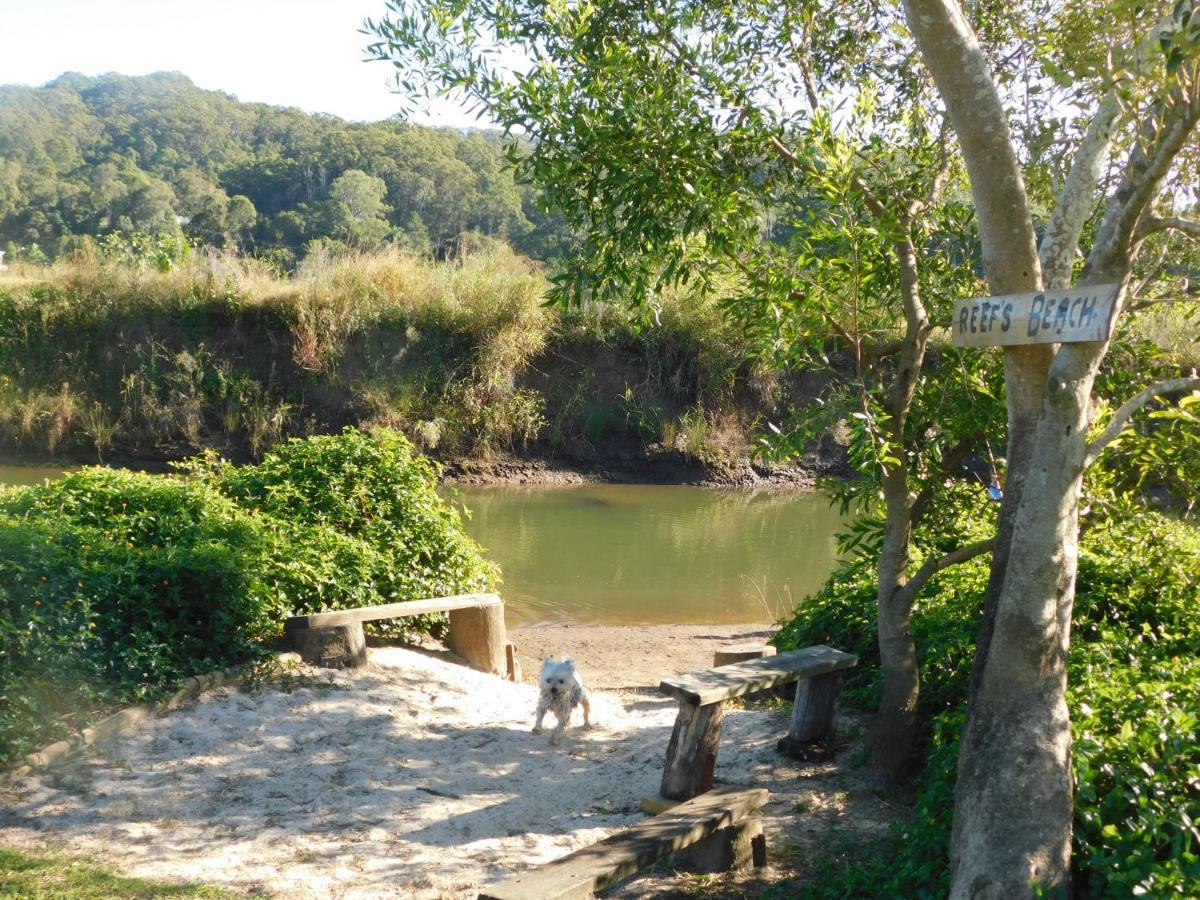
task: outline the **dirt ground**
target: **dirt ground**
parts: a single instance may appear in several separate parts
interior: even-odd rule
[[[515,684],[469,670],[440,653],[392,647],[372,648],[370,666],[354,672],[308,669],[242,691],[219,689],[53,771],[21,779],[0,795],[0,844],[83,856],[130,876],[206,883],[247,895],[308,898],[474,898],[480,886],[596,842],[643,819],[639,799],[656,794],[676,705],[653,689],[663,676],[710,667],[715,646],[765,638],[764,626],[555,627],[513,629],[527,683]],[[766,787],[772,797],[765,811],[769,867],[737,875],[697,876],[676,872],[668,861],[617,888],[614,897],[795,897],[816,855],[869,848],[904,810],[900,802],[868,789],[854,774],[864,721],[844,715],[841,747],[833,761],[802,763],[777,754],[774,743],[786,730],[786,710],[777,702],[732,708],[726,714],[715,780],[720,784]],[[575,721],[558,748],[530,732],[537,692],[532,683],[540,657],[573,653],[593,690],[595,727],[585,730]]]

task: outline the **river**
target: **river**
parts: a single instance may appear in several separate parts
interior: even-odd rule
[[[727,624],[772,621],[822,584],[835,565],[834,534],[842,519],[820,492],[755,492],[680,486],[594,484],[546,487],[462,487],[442,492],[470,512],[465,526],[503,570],[502,594],[510,624],[572,623],[589,624],[647,624],[664,623]],[[0,484],[33,484],[62,473],[62,469],[0,466]]]

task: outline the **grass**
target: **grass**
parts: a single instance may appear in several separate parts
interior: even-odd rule
[[[658,447],[715,466],[745,454],[754,418],[788,402],[778,376],[747,360],[747,348],[713,304],[686,293],[669,294],[650,312],[598,306],[564,312],[543,305],[548,280],[540,267],[499,243],[481,238],[454,260],[434,261],[397,250],[345,257],[314,253],[289,277],[256,260],[195,253],[167,270],[98,258],[81,258],[44,267],[16,266],[0,277],[0,450],[31,457],[173,459],[208,447],[236,459],[257,458],[284,437],[333,432],[348,424],[393,426],[430,452],[453,458],[507,451],[589,456],[607,445]]]
[[[187,884],[181,885],[124,877],[100,866],[58,854],[33,856],[11,849],[0,847],[0,896],[30,900],[138,900],[145,898],[197,897],[202,898],[231,898],[236,895],[211,887]]]

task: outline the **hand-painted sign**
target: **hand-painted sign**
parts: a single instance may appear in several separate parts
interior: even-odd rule
[[[957,346],[999,346],[1062,342],[1104,341],[1111,336],[1114,307],[1119,285],[1111,284],[1055,291],[956,300],[952,325],[953,343]]]

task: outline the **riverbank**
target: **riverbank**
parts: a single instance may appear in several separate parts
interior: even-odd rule
[[[767,465],[743,458],[726,465],[712,466],[689,460],[680,452],[646,452],[640,454],[616,453],[587,460],[552,458],[525,458],[512,454],[490,454],[484,458],[437,460],[443,467],[441,481],[446,484],[472,486],[564,486],[584,484],[630,484],[669,485],[785,491],[813,489],[821,476],[844,476],[848,470],[837,454],[812,453],[794,465]],[[0,485],[32,484],[79,466],[99,464],[158,474],[173,471],[170,459],[116,454],[99,460],[85,453],[65,457],[30,452],[22,453],[0,453]]]

